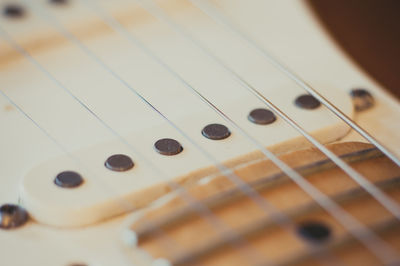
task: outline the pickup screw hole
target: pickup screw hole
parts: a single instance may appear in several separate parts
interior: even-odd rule
[[[0,228],[3,229],[10,229],[19,227],[23,225],[28,221],[29,217],[29,216],[25,209],[17,205],[13,204],[5,204],[0,207]]]
[[[370,108],[374,105],[374,99],[370,92],[365,89],[361,88],[357,88],[352,90],[351,89],[350,96],[352,97],[353,103],[355,110],[359,112],[362,111],[366,110]]]

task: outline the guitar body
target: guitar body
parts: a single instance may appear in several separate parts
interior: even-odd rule
[[[132,218],[147,212],[147,207],[173,190],[167,181],[171,180],[183,186],[191,187],[218,174],[217,162],[232,170],[267,159],[251,139],[280,156],[290,154],[308,149],[313,146],[279,116],[273,124],[260,126],[249,121],[248,113],[255,108],[268,108],[215,60],[195,44],[199,43],[237,74],[248,82],[314,137],[323,144],[367,141],[322,105],[314,110],[304,110],[294,104],[295,98],[307,92],[271,64],[253,47],[186,0],[153,1],[180,27],[193,38],[193,42],[153,16],[135,1],[74,1],[60,6],[38,1],[25,1],[26,15],[20,18],[1,17],[0,60],[0,121],[1,125],[0,142],[0,204],[22,204],[30,214],[29,222],[18,228],[0,230],[0,252],[3,265],[115,265],[136,264],[135,259],[142,256],[125,242],[131,241]],[[339,49],[303,1],[269,1],[211,0],[207,2],[228,17],[262,47],[309,84],[395,154],[400,157],[400,107],[398,102],[360,69]],[[85,180],[82,186],[76,189],[64,189],[54,185],[53,179],[60,172],[69,170],[81,173]],[[113,154],[126,154],[133,159],[134,167],[126,172],[115,172],[103,166],[106,159]],[[179,141],[184,149],[175,156],[165,156],[156,152],[152,145],[161,138],[171,138]],[[355,88],[364,88],[374,97],[373,106],[361,111],[355,111],[350,93]],[[212,123],[225,124],[231,132],[228,138],[216,141],[205,138],[202,129]],[[117,31],[103,20],[102,11],[112,15],[126,30]],[[232,124],[199,97],[199,93],[236,123]],[[102,9],[91,8],[82,2],[93,2]],[[355,263],[363,261],[352,258],[346,262]],[[365,217],[374,216],[374,208]],[[248,176],[257,171],[250,168]]]

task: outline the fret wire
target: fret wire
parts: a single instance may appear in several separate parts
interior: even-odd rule
[[[216,11],[216,9],[203,3],[207,1],[187,0],[207,15],[220,24],[224,26],[240,38],[245,41],[258,52],[271,64],[306,91],[313,96],[329,109],[333,113],[347,124],[368,141],[379,149],[389,158],[400,167],[400,159],[388,148],[381,143],[349,117],[328,100],[291,70],[260,45],[252,38],[238,27],[230,20],[220,12]]]
[[[234,248],[237,248],[241,253],[245,253],[246,257],[251,261],[260,261],[259,256],[256,251],[249,248],[244,239],[240,239],[232,229],[223,224],[221,220],[217,217],[205,206],[195,199],[187,192],[185,188],[174,181],[168,181],[167,175],[153,164],[150,159],[148,159],[142,155],[126,140],[87,106],[66,87],[60,82],[25,50],[15,42],[11,42],[16,49],[32,62],[55,83],[65,91],[86,110],[92,115],[122,143],[140,158],[142,158],[153,170],[157,172],[157,175],[165,177],[167,184],[173,191],[177,191],[181,197],[195,208],[203,218],[220,231],[216,230],[217,233],[221,235],[221,238],[227,238]],[[120,81],[127,87],[133,89],[127,82],[122,79],[106,65],[82,43],[71,34],[65,30],[66,38],[73,42],[93,59],[107,70],[111,74]],[[170,122],[166,117],[141,95],[137,93],[137,96],[149,106],[153,110]],[[8,41],[12,41],[12,39],[4,30],[0,28],[0,31],[7,37]],[[133,209],[131,208],[126,210],[129,212]],[[37,12],[42,14],[46,16],[43,12]],[[271,263],[264,262],[264,265]],[[260,263],[254,263],[254,265],[258,265]],[[62,25],[58,25],[61,27],[62,30]],[[246,250],[242,250],[243,247]]]
[[[244,193],[269,215],[279,224],[291,233],[293,230],[293,222],[284,214],[269,204],[267,200],[263,199],[259,193],[246,183],[241,180],[234,172],[227,168],[208,152],[193,140],[177,126],[159,111],[155,110],[157,112],[175,129],[213,162],[222,174],[229,172],[229,175],[225,176],[228,178]],[[93,10],[97,11],[97,15],[102,19],[105,24],[119,33],[134,45],[140,48],[143,52],[154,60],[170,73],[173,76],[187,87],[191,89],[191,93],[197,91],[166,63],[153,53],[135,37],[131,34],[127,32],[121,24],[111,16],[107,15],[99,6],[94,4],[93,1],[87,0],[83,3],[85,3]],[[315,249],[315,245],[309,245],[309,249]],[[133,91],[133,93],[139,96],[137,91]],[[215,111],[215,107],[211,109]]]
[[[370,251],[383,261],[397,261],[396,253],[385,243],[364,226],[317,189],[305,180],[296,172],[278,158],[252,137],[225,114],[201,94],[182,77],[169,66],[148,49],[136,38],[131,34],[116,20],[110,16],[105,15],[100,8],[92,3],[90,7],[95,8],[105,23],[113,29],[121,34],[155,60],[179,80],[192,92],[224,119],[240,131],[242,135],[255,145],[273,162],[286,173],[304,190],[316,200],[351,233],[368,247]],[[258,201],[257,203],[264,207],[266,201],[261,201],[258,194],[256,194],[252,188],[247,186],[246,189],[252,192]]]
[[[400,220],[400,208],[399,204],[389,197],[370,182],[323,145],[306,131],[297,123],[288,116],[270,101],[254,87],[216,56],[208,49],[205,47],[197,40],[193,38],[188,38],[199,47],[203,47],[202,50],[219,63],[224,68],[231,73],[241,85],[254,95],[262,102],[277,113],[282,118],[291,126],[299,132],[311,143],[315,146],[351,177],[356,182],[365,189],[390,212],[398,219]],[[214,20],[222,20],[222,19],[207,9],[202,5],[197,6],[194,2],[198,2],[195,0],[188,0],[194,5]],[[385,154],[388,155],[373,142],[370,143],[373,144]],[[227,23],[224,18],[224,25],[228,28]],[[281,63],[275,62],[274,66]],[[397,164],[393,159],[388,156],[391,160]],[[276,60],[271,57],[271,61]],[[329,110],[329,106],[325,104],[325,105]],[[264,50],[260,46],[259,49]],[[321,98],[315,97],[319,100]],[[241,39],[242,35],[240,35]]]

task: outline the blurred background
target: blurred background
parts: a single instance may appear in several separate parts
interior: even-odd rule
[[[307,0],[309,4],[326,29],[345,52],[366,72],[400,100],[400,0],[336,0],[332,1],[324,0]]]

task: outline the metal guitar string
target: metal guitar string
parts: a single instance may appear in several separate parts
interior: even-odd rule
[[[114,72],[106,65],[101,61],[86,47],[75,38],[72,34],[67,31],[60,25],[56,24],[61,32],[63,32],[65,37],[66,37],[72,41],[82,49],[90,56],[94,59],[100,63],[102,63],[103,67],[104,67],[116,77],[120,77]],[[218,109],[214,106],[206,99],[201,95],[184,80],[177,73],[172,71],[172,69],[168,68],[171,73],[172,74],[173,74],[183,82],[194,92],[199,95],[202,100],[209,104],[210,107],[214,107],[213,109],[220,115],[225,119],[232,124],[237,128],[246,136],[246,132],[237,125]],[[325,207],[329,207],[332,208],[328,210],[330,210],[332,214],[336,214],[335,218],[342,217],[343,219],[343,213],[340,214],[337,210],[336,212],[334,211],[338,209],[338,206],[333,203],[334,202],[328,201],[326,202],[325,203]],[[366,232],[371,238],[372,236],[372,232],[369,232],[365,230],[362,230],[363,234],[357,231],[353,232],[355,236],[361,240],[366,241],[365,234]],[[349,224],[352,220],[350,215],[349,218],[348,216],[345,223],[342,219],[341,221],[343,225],[349,229],[350,228],[363,228],[357,226],[357,223],[351,223],[352,225],[351,227]],[[269,152],[267,152],[264,147],[263,153],[268,156],[272,159],[274,159],[272,154]],[[290,173],[290,167],[285,166],[289,169],[285,169],[284,164],[281,164],[280,167],[283,170],[287,170],[284,172]],[[304,184],[308,184],[307,183],[304,179],[303,181],[300,175],[300,181],[298,181],[298,184],[303,184],[303,189],[305,188]],[[247,135],[247,136],[253,143],[257,145],[258,143]],[[253,194],[255,195],[252,195],[256,200],[259,195],[257,194]],[[379,249],[374,249],[375,253],[381,253],[381,252],[376,251],[381,249]],[[280,161],[275,157],[275,163]],[[319,194],[314,195],[314,200],[319,198],[315,196]],[[388,251],[390,249],[386,248],[385,247],[384,251]],[[159,62],[165,65],[164,66],[164,67],[168,67],[163,62]],[[309,188],[308,192],[312,192],[312,189]],[[127,85],[125,81],[121,80],[125,85]],[[51,18],[50,17],[50,22],[55,22],[51,20]],[[136,95],[138,93],[134,91],[133,91]],[[263,148],[260,144],[259,147]],[[332,204],[327,204],[327,202],[331,203]],[[391,259],[391,255],[389,259],[390,261]],[[337,207],[336,209],[332,207]],[[321,195],[319,195],[320,197],[321,199]],[[387,258],[387,256],[383,257]],[[312,185],[311,188],[313,188]],[[323,193],[322,196],[324,196]],[[378,243],[378,241],[375,242]],[[154,53],[153,56],[154,58]]]
[[[250,252],[248,245],[244,245],[244,240],[239,238],[236,233],[229,228],[223,225],[221,221],[203,204],[192,197],[187,192],[184,187],[173,181],[166,182],[167,184],[173,191],[177,191],[179,196],[181,196],[189,205],[194,207],[199,213],[202,216],[215,227],[221,231],[217,231],[223,239],[226,239],[236,247],[246,248],[247,252],[252,254],[248,256],[250,261],[255,261],[258,256],[254,250]],[[158,173],[156,174],[166,177],[168,176],[154,165],[151,161],[142,155],[126,140],[117,132],[99,117],[84,103],[77,97],[38,62],[21,47],[17,44],[8,36],[8,40],[16,50],[21,53],[33,63],[54,82],[65,91],[87,111],[92,115],[115,136],[134,153],[140,158],[144,159],[147,164],[151,166],[149,167]],[[148,102],[143,97],[143,101],[146,101],[150,108],[159,112]],[[133,209],[131,206],[125,209],[129,212]],[[8,34],[4,31],[3,31],[4,35]],[[259,263],[254,263],[254,265],[259,265]],[[35,121],[35,125],[39,125]],[[264,265],[268,264],[264,261]],[[239,249],[242,253],[243,250]],[[23,110],[19,107],[18,109]],[[9,100],[12,100],[8,97]],[[160,115],[164,115],[160,113]]]
[[[292,72],[274,58],[263,48],[236,27],[229,21],[210,8],[206,7],[202,1],[188,0],[195,6],[218,23],[226,27],[231,31],[244,40],[269,60],[267,61],[278,69],[325,105],[328,109],[354,129],[367,140],[378,148],[394,162],[400,166],[400,161],[381,144],[331,103]],[[400,208],[399,204],[389,197],[365,178],[309,134],[295,122],[278,109],[257,90],[232,70],[229,70],[245,87],[264,103],[275,111],[288,123],[305,137],[310,142],[320,150],[344,171],[355,181],[367,191],[390,212],[400,221]]]
[[[258,98],[262,102],[275,112],[289,124],[303,135],[306,139],[320,150],[337,165],[373,196],[387,209],[396,217],[400,220],[400,206],[375,186],[369,181],[323,145],[303,129],[299,124],[294,121],[263,95],[230,67],[214,54],[197,39],[196,39],[181,27],[172,21],[162,10],[153,3],[152,7],[147,6],[143,0],[134,0],[140,3],[142,7],[155,17],[170,27],[176,32],[186,38],[207,55],[221,66],[239,82],[241,86],[245,88]],[[149,2],[148,0],[144,1]]]
[[[0,94],[11,104],[24,116],[30,121],[52,142],[64,153],[73,161],[78,165],[85,169],[90,174],[93,176],[98,176],[102,177],[101,173],[99,175],[92,173],[92,170],[87,167],[79,158],[70,153],[66,147],[62,144],[54,137],[43,127],[36,121],[20,106],[8,95],[0,89]],[[8,35],[4,29],[3,30],[0,25],[0,34],[15,50],[21,54],[30,62],[36,67],[58,86],[64,89],[64,85],[62,84],[53,76],[39,63],[28,53],[21,47]],[[103,182],[104,180],[96,179],[97,183],[101,185],[105,191],[105,192],[112,193],[112,195],[116,195],[118,203],[128,213],[135,210],[135,206],[131,203],[120,196],[111,188]],[[154,232],[167,239],[167,237],[160,227],[158,228],[158,232]],[[81,105],[89,112],[94,116],[98,116],[89,109],[83,102]],[[66,91],[67,93],[77,101],[80,102],[80,100],[74,95]],[[166,245],[167,249],[168,249],[173,253],[172,249],[170,245]],[[168,240],[171,242],[174,240]],[[100,119],[99,117],[96,119]]]
[[[263,47],[238,27],[230,20],[220,12],[210,5],[206,3],[208,1],[191,0],[187,0],[211,18],[228,29],[241,39],[246,42],[263,56],[270,64],[274,66],[292,80],[327,107],[333,113],[347,124],[363,137],[378,148],[383,153],[400,167],[400,160],[397,156],[365,130],[328,100],[317,91],[310,85],[308,84],[281,62],[274,57]]]
[[[151,7],[145,4],[144,1],[136,0],[146,10],[160,21],[168,25],[176,32],[191,41],[196,47],[200,48],[203,52],[209,56],[226,70],[244,87],[251,92],[265,104],[310,141],[315,146],[325,154],[336,164],[341,168],[370,193],[376,198],[379,198],[379,202],[390,211],[393,210],[398,212],[397,204],[383,193],[346,163],[319,142],[308,133],[299,125],[289,117],[257,90],[252,86],[231,68],[227,65],[219,58],[214,54],[197,39],[196,39],[189,33],[176,23],[170,19],[163,10],[153,3]],[[392,213],[399,219],[398,213]]]
[[[75,100],[80,100],[75,97],[74,96]],[[68,89],[64,87],[64,89]],[[81,104],[83,103],[81,102]],[[94,114],[91,112],[92,114]],[[115,132],[114,133],[115,134]],[[49,74],[49,73],[48,73]],[[70,93],[71,94],[71,93]],[[72,95],[71,95],[72,96]],[[87,109],[87,108],[86,109]],[[89,110],[88,110],[89,111]],[[110,129],[110,128],[109,129]],[[231,238],[232,238],[232,237]]]
[[[392,262],[397,260],[396,253],[383,241],[370,230],[355,219],[325,195],[313,186],[300,175],[265,148],[232,120],[201,94],[182,77],[169,66],[148,49],[136,38],[131,34],[116,20],[100,12],[102,18],[105,23],[116,31],[119,32],[134,44],[140,48],[155,60],[179,80],[191,91],[210,107],[219,115],[236,128],[266,156],[280,168],[305,191],[344,226],[355,237],[366,245],[370,250],[373,253],[384,262]],[[97,11],[103,11],[96,6],[91,5],[92,9],[94,6]]]
[[[161,115],[163,117],[185,136],[188,139],[195,145],[198,147],[200,146],[197,144],[186,135],[176,126],[172,124],[173,123],[167,119],[164,115],[148,102],[143,96],[139,95],[138,95],[141,99],[155,111]],[[247,187],[247,194],[251,197],[251,193],[254,193],[254,191],[249,190],[249,186],[236,176],[235,179],[237,180],[236,183],[242,190]],[[228,170],[225,166],[219,165],[219,170],[223,173],[230,172],[230,174],[234,175],[233,171],[229,169]],[[276,220],[279,224],[284,219],[281,214],[274,214],[276,215],[271,215],[271,217],[275,217],[275,222]],[[79,43],[73,42],[79,46],[82,50],[83,47],[85,51],[90,53],[90,51],[86,48],[84,48],[85,46],[77,40],[75,40]],[[104,63],[100,63],[100,59],[96,57],[92,52],[92,56],[90,56],[105,67],[112,71],[112,70],[107,67]],[[266,204],[263,204],[265,209],[272,208]],[[218,163],[218,161],[214,158],[212,158],[212,161]],[[82,104],[83,104],[80,100],[75,97],[74,97],[76,101],[77,100]],[[68,39],[74,38],[71,34],[67,34],[70,35]],[[124,83],[125,87],[130,85],[125,82]],[[273,211],[269,211],[273,213],[277,213],[276,209]],[[128,145],[130,144],[125,141],[125,144]],[[68,89],[64,87],[63,90],[68,90]],[[106,122],[102,121],[99,121],[104,124]],[[226,235],[236,235],[231,233],[229,234]],[[234,239],[234,237],[230,236],[230,238]],[[121,138],[121,135],[116,137]],[[114,135],[117,132],[113,132]],[[115,72],[113,74],[117,75]],[[133,88],[129,89],[133,90]],[[110,129],[110,127],[106,128]],[[43,14],[42,12],[39,13]],[[242,191],[245,192],[246,194],[246,191]],[[71,94],[71,92],[68,93]],[[69,32],[64,32],[67,33]],[[84,108],[87,109],[89,108]]]
[[[130,34],[126,32],[119,22],[112,17],[107,15],[102,8],[92,3],[94,2],[86,0],[85,3],[91,8],[96,11],[96,13],[102,20],[106,24],[111,28],[122,35],[158,63],[181,82],[185,84],[186,87],[190,86],[194,91],[194,88],[183,79],[180,75],[176,73],[165,63],[155,55],[136,38]],[[275,222],[282,225],[283,223],[283,227],[290,232],[292,231],[293,221],[287,216],[282,213],[278,214],[278,210],[274,208],[254,190],[244,182],[231,171],[221,164],[214,158],[211,160],[216,164],[222,174],[223,173],[229,171],[231,175],[235,175],[228,179],[234,178],[237,179],[234,183],[241,189],[246,189],[245,193],[251,198],[254,197],[253,201],[254,201],[269,214],[272,213],[272,217]],[[201,151],[207,153],[207,157],[214,157],[196,143],[180,129],[177,126],[173,125],[173,127]],[[320,248],[308,242],[305,243],[308,244],[308,248],[311,249],[313,254],[317,254],[316,250]],[[320,259],[321,263],[326,264],[326,261],[321,259],[321,255],[316,259]],[[331,262],[333,262],[335,258],[331,258]],[[172,120],[167,122],[173,124]],[[326,256],[331,254],[322,254]]]
[[[7,32],[0,26],[0,34],[15,50],[21,54],[30,62],[49,78],[53,82],[62,89],[83,107],[87,111],[93,116],[107,129],[111,132],[139,158],[143,159],[157,175],[163,176],[167,180],[167,175],[139,152],[125,139],[121,135],[105,122],[84,103],[57,79],[25,50],[17,44]],[[223,225],[221,221],[204,205],[199,201],[192,197],[184,188],[174,181],[168,181],[167,185],[181,197],[202,216],[215,227],[219,229],[218,234],[220,234],[222,239],[227,239],[229,243],[232,243],[234,247],[238,248],[240,252],[247,252],[252,254],[246,254],[246,257],[251,261],[257,261],[258,256],[255,251],[250,251],[247,244],[246,246],[243,240],[238,238],[237,234],[229,228]],[[4,97],[49,138],[54,143],[70,158],[76,163],[91,172],[84,163],[71,153],[60,143],[44,128],[37,122],[14,101],[5,93],[0,88],[0,94]],[[116,195],[119,203],[126,211],[128,213],[135,209],[132,203],[123,199],[114,191],[108,191]],[[161,228],[157,228],[158,230],[157,234],[161,235],[163,239],[173,243],[175,245],[164,245],[170,250],[172,246],[176,247],[178,245],[164,233]],[[110,190],[112,190],[110,187],[102,183],[103,188]],[[263,265],[269,265],[264,259]],[[246,247],[246,251],[239,248]],[[255,263],[252,265],[260,265],[259,263]],[[92,175],[95,176],[102,176],[101,174],[99,175]]]
[[[227,177],[233,182],[260,207],[267,213],[272,215],[274,221],[282,225],[290,232],[291,232],[293,224],[287,216],[282,213],[278,213],[278,209],[274,208],[253,189],[249,185],[244,182],[229,169],[221,164],[209,153],[200,146],[172,122],[159,111],[155,110],[168,121],[168,123],[200,150],[204,154],[213,161],[221,173],[228,172],[231,174]],[[110,27],[125,37],[138,47],[158,63],[177,79],[185,84],[186,87],[192,86],[184,80],[180,75],[175,72],[165,63],[147,48],[137,39],[125,31],[125,30],[113,17],[109,16],[97,5],[96,5],[91,1],[84,1],[89,7],[95,10],[97,15],[101,17],[102,21]],[[314,245],[308,245],[311,250],[315,251],[319,248]],[[133,91],[137,96],[138,92]],[[72,36],[75,40],[77,39],[73,36]],[[313,252],[314,255],[317,252]]]
[[[24,110],[12,99],[5,93],[0,89],[0,94],[28,120],[33,123],[35,127],[36,127],[54,144],[71,159],[77,164],[80,165],[87,170],[86,165],[83,164],[78,158],[74,156],[60,143],[51,135],[50,135],[46,129],[45,129],[37,122]],[[132,208],[126,205],[127,202],[123,200],[118,200],[126,210],[132,210]],[[108,186],[103,186],[107,188],[106,192],[110,192]],[[0,28],[0,33],[2,33],[2,31]]]

